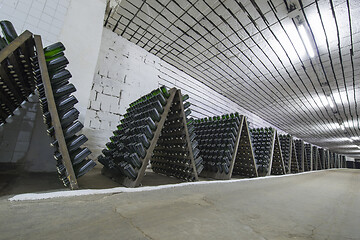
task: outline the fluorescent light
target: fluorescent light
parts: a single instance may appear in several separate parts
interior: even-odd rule
[[[332,97],[327,97],[327,100],[331,108],[334,108],[334,103],[331,98]]]
[[[312,47],[310,40],[303,24],[302,24],[298,26],[299,32],[301,37],[303,41],[307,51],[310,57],[311,58],[315,56],[315,54]]]
[[[357,137],[349,137],[353,140],[360,140],[360,137],[356,136]]]
[[[343,130],[345,130],[345,126],[342,124],[340,124],[340,128]]]

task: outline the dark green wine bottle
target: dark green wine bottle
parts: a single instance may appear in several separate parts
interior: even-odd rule
[[[46,57],[46,62],[49,62],[57,58],[64,56],[64,52],[61,52],[57,54],[49,57],[47,59]]]
[[[77,178],[78,178],[84,175],[96,166],[96,163],[92,160],[90,159],[82,161],[79,165],[74,166],[74,171]]]
[[[68,151],[71,152],[77,149],[78,148],[88,140],[88,139],[85,135],[81,134],[82,135],[72,137],[72,138],[67,141],[66,140]],[[58,140],[56,140],[51,143],[51,146],[56,147],[58,147]]]
[[[0,38],[0,50],[4,49],[8,44],[7,43],[5,39],[1,37]]]
[[[52,73],[59,71],[61,69],[65,68],[69,63],[68,59],[64,56],[61,56],[61,57],[54,59],[48,62],[47,63],[48,70],[51,74]]]
[[[168,98],[170,95],[166,87],[164,86],[163,85],[160,89],[165,98]]]
[[[67,85],[66,85],[54,90],[54,97],[57,98],[64,96],[66,96],[76,91],[76,89],[74,85],[73,84],[69,84]]]
[[[4,20],[2,21],[0,21],[0,25],[3,33],[8,44],[12,42],[12,41],[18,37],[18,36],[13,25],[10,21]]]
[[[56,42],[58,43],[55,43],[44,48],[44,53],[46,58],[48,58],[58,54],[64,51],[65,49],[64,45],[60,42]]]

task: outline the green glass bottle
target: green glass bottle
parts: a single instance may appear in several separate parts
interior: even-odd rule
[[[58,54],[64,51],[65,50],[65,46],[60,42],[56,42],[58,43],[55,43],[44,48],[43,51],[44,49],[45,58],[48,58]]]
[[[165,98],[168,98],[170,95],[166,87],[164,86],[163,85],[160,89]]]
[[[13,25],[10,21],[4,20],[2,21],[0,21],[0,26],[7,42],[8,44],[12,42],[12,41],[18,37],[18,36],[15,29]]]

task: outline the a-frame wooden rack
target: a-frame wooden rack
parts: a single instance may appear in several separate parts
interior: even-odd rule
[[[257,167],[258,175],[260,176],[277,175],[286,174],[285,169],[284,161],[283,160],[280,146],[280,142],[276,130],[271,128],[263,133],[261,129],[252,129],[253,147],[255,151],[254,156]]]
[[[62,156],[62,160],[66,170],[71,189],[78,189],[78,185],[61,126],[55,103],[49,78],[41,38],[41,36],[37,35],[33,36],[33,34],[26,30],[0,52],[0,58],[1,64],[0,71],[1,83],[2,87],[0,90],[0,99],[2,103],[0,111],[0,122],[4,123],[4,121],[23,101],[27,100],[27,97],[34,92],[37,78],[40,77],[43,82],[48,103],[48,108],[51,115],[52,123],[55,130],[55,135],[59,145],[59,151]],[[40,69],[41,76],[35,76],[35,71]]]
[[[274,137],[273,144],[270,161],[270,169],[269,167],[270,172],[268,172],[268,175],[281,175],[286,174],[285,167],[282,155],[279,138],[276,130],[274,130]]]
[[[312,167],[313,157],[312,150],[313,152],[312,145],[308,143],[304,145],[304,171],[312,171]]]
[[[201,172],[200,176],[204,178],[210,178],[222,180],[226,180],[231,179],[232,174],[234,167],[235,158],[238,151],[241,134],[242,130],[244,126],[245,116],[238,116],[233,115],[234,118],[224,119],[216,119],[216,117],[209,118],[207,122],[208,118],[198,120],[198,123],[195,124],[195,134],[197,135],[196,139],[199,141],[200,156],[204,159],[204,163],[205,169]],[[212,158],[209,162],[210,153],[213,149],[206,148],[207,144],[205,143],[211,143],[214,147],[220,145],[220,142],[216,143],[210,141],[216,140],[223,141],[223,139],[217,137],[221,134],[218,134],[221,129],[222,134],[223,133],[231,135],[231,134],[235,137],[233,150],[227,149],[230,153],[231,158],[229,160],[229,164],[227,172],[222,167],[226,163],[222,161],[225,157],[229,157],[225,155],[227,154],[217,155],[216,159]],[[239,123],[238,128],[233,133],[230,128],[223,128],[224,124],[236,124],[237,120]],[[212,153],[210,157],[213,157],[214,153]],[[206,139],[202,138],[206,136]],[[216,120],[211,120],[209,119],[214,119]]]
[[[242,122],[240,137],[240,138],[236,155],[233,167],[232,175],[234,175],[242,177],[247,177],[251,178],[254,177],[258,177],[258,174],[254,157],[250,134],[247,119],[244,115]]]
[[[295,139],[294,141],[295,145],[295,149],[298,163],[299,168],[299,172],[303,172],[304,170],[304,144],[303,140],[299,139]]]
[[[35,35],[34,37],[39,69],[40,69],[42,83],[43,83],[48,106],[48,109],[50,113],[52,125],[54,128],[55,133],[55,137],[58,142],[58,149],[62,157],[62,162],[66,169],[67,174],[67,178],[69,181],[69,187],[74,190],[79,188],[76,176],[73,167],[69,152],[65,139],[57,108],[49,75],[45,58],[41,36]]]
[[[290,164],[289,173],[298,173],[299,171],[299,164],[297,158],[295,144],[294,140],[292,138],[291,143],[291,156],[289,166]]]
[[[283,159],[285,166],[286,173],[298,173],[299,171],[298,163],[297,158],[295,147],[295,143],[292,136],[286,135],[279,135],[280,142],[282,153]]]
[[[145,157],[141,158],[142,166],[138,169],[136,178],[132,179],[123,175],[116,175],[112,174],[111,170],[104,166],[102,173],[119,183],[127,187],[135,187],[140,186],[145,173],[145,171],[150,162],[154,172],[183,179],[190,181],[198,181],[198,175],[194,159],[193,151],[188,130],[187,121],[184,110],[181,92],[179,89],[173,88],[169,92],[169,96],[160,119],[156,124],[156,129],[153,134],[154,135],[146,152]]]

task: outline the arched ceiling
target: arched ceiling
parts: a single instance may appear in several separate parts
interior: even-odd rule
[[[352,157],[360,157],[360,109],[358,105],[360,98],[360,17],[360,1],[354,0],[267,0],[145,0],[121,0],[112,5],[111,11],[106,17],[105,25],[120,35],[187,73],[280,129],[306,141]]]

